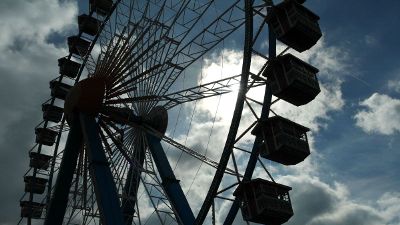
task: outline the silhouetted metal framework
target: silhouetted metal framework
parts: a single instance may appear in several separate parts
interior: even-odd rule
[[[271,1],[261,0],[213,1],[209,0],[190,0],[184,1],[162,0],[141,1],[119,0],[89,0],[89,12],[78,16],[79,33],[66,38],[70,54],[58,60],[60,76],[50,82],[50,99],[42,104],[43,120],[35,129],[36,144],[29,152],[30,168],[24,176],[25,192],[20,201],[21,209],[21,223],[31,224],[33,220],[44,219],[44,224],[144,224],[154,214],[159,224],[173,224],[196,225],[221,222],[225,225],[232,224],[241,207],[244,220],[252,222],[281,224],[292,216],[289,194],[290,187],[276,183],[263,163],[263,157],[286,165],[298,164],[309,155],[306,132],[307,128],[279,116],[269,117],[272,105],[281,99],[296,105],[308,104],[320,91],[316,77],[317,69],[286,52],[290,47],[301,52],[313,46],[322,35],[318,24],[319,17],[301,4],[305,1],[286,0],[276,5]],[[181,143],[167,132],[168,113],[180,107],[178,117],[183,105],[227,94],[237,90],[236,102],[227,136],[218,161],[190,146]],[[225,47],[225,41],[234,37],[240,39],[243,43],[241,71],[218,78],[210,82],[181,87],[177,82],[194,73],[192,69],[199,65],[202,70],[204,57],[214,51]],[[190,198],[175,175],[165,145],[184,153],[213,169],[215,173],[201,206],[197,209],[190,207]],[[271,181],[251,178],[257,166],[265,170]],[[245,109],[251,112],[254,122],[243,128],[242,115]],[[263,89],[264,95],[262,102],[249,97],[249,91]],[[227,214],[216,216],[216,204],[227,204],[230,208]],[[287,45],[286,49],[277,56],[276,51],[276,39]],[[252,145],[243,138],[251,135],[250,131],[255,137]],[[238,158],[248,161],[245,167],[238,166]],[[287,210],[279,209],[278,204],[284,205]],[[81,80],[82,74],[86,74],[86,78]],[[216,218],[225,218],[222,222]]]

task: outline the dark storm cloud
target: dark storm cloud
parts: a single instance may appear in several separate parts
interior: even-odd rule
[[[294,212],[294,216],[285,224],[290,225],[351,225],[397,225],[399,221],[397,215],[398,211],[393,206],[400,200],[391,194],[390,198],[387,196],[382,198],[375,207],[369,206],[355,202],[349,198],[346,187],[340,184],[330,185],[321,181],[318,178],[305,175],[296,177],[286,177],[282,179],[281,183],[288,184],[296,188],[291,191],[291,199]],[[243,221],[239,212],[234,222],[235,225],[243,225],[248,223]],[[388,207],[384,207],[385,203]]]
[[[19,219],[20,210],[18,201],[24,192],[23,176],[27,170],[29,162],[28,151],[34,144],[34,128],[41,120],[41,104],[49,98],[49,81],[57,76],[57,59],[66,55],[66,49],[58,48],[45,41],[47,36],[54,32],[60,32],[71,26],[77,8],[72,4],[67,2],[62,4],[56,1],[21,1],[0,1],[0,22],[2,29],[0,36],[0,81],[0,102],[1,106],[0,115],[2,119],[0,129],[0,177],[1,181],[0,192],[0,224],[15,224]]]
[[[19,204],[18,200],[23,192],[23,175],[26,171],[28,167],[28,154],[27,152],[33,144],[33,128],[35,125],[33,119],[38,117],[38,114],[36,110],[31,110],[33,111],[26,110],[19,120],[11,123],[7,126],[2,128],[3,135],[0,144],[1,148],[0,167],[0,176],[3,181],[1,183],[0,190],[2,202],[0,205],[1,221],[8,222],[16,221],[19,216],[18,204]]]
[[[293,208],[295,214],[291,220],[286,224],[291,225],[299,224],[320,225],[345,225],[349,224],[360,225],[367,225],[388,224],[386,220],[380,215],[382,211],[379,207],[375,208],[354,202],[349,198],[349,194],[347,188],[341,184],[336,183],[332,185],[323,182],[316,177],[306,176],[300,176],[296,177],[283,178],[285,184],[287,183],[296,188],[291,191],[291,196]],[[387,218],[390,222],[390,218]]]

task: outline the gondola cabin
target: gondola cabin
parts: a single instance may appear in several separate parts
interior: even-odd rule
[[[78,74],[81,64],[78,63],[63,57],[63,58],[58,59],[59,73],[64,76],[66,76],[73,79],[76,78],[77,74]]]
[[[79,32],[82,32],[93,36],[97,34],[99,30],[100,25],[100,21],[98,20],[97,19],[85,14],[81,14],[83,15],[78,16],[78,20]]]
[[[50,104],[44,104],[42,105],[43,119],[47,121],[51,121],[57,123],[61,121],[63,113],[63,108],[58,107]]]
[[[54,80],[50,81],[51,96],[62,100],[65,100],[67,95],[69,91],[72,87],[73,86]]]
[[[252,134],[257,135],[262,135],[264,141],[260,148],[260,155],[264,158],[286,165],[294,165],[301,162],[310,155],[310,151],[306,133],[310,129],[279,116],[269,117],[266,121],[261,122],[253,129]]]
[[[30,159],[30,167],[31,167],[36,169],[47,170],[50,164],[50,160],[52,159],[52,156],[47,155],[35,152],[31,152],[29,153]]]
[[[299,52],[302,52],[309,49],[316,44],[322,35],[318,22],[320,16],[318,16],[302,5],[295,1],[291,0],[287,0],[280,3],[272,7],[272,8],[269,12],[266,20],[272,30],[275,34],[277,39],[292,48]]]
[[[88,52],[91,42],[77,36],[71,36],[67,38],[67,39],[69,50],[70,53],[75,54],[81,56],[85,56]]]
[[[51,146],[54,144],[56,137],[58,133],[48,128],[36,128],[35,131],[36,137],[36,141],[37,143],[49,146]]]
[[[320,92],[320,89],[317,77],[318,69],[290,54],[285,54],[272,60],[268,67],[264,70],[263,75],[267,77],[270,82],[272,94],[294,105],[298,106],[306,104],[313,100]]]
[[[250,181],[241,183],[234,193],[234,194],[241,202],[242,215],[244,220],[256,223],[275,225],[279,225],[285,223],[293,216],[293,212],[289,195],[290,187],[258,178]]]
[[[43,209],[45,205],[40,203],[29,201],[22,201],[20,202],[21,210],[21,217],[31,218],[36,219],[40,219],[42,214]]]
[[[91,0],[89,1],[90,11],[94,11],[99,15],[104,16],[108,15],[111,11],[113,3],[113,1],[111,0]]]
[[[48,180],[44,178],[30,176],[26,176],[24,177],[25,187],[25,192],[28,192],[38,194],[43,194]]]

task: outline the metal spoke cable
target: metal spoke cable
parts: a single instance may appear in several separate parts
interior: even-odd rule
[[[191,115],[187,132],[186,132],[184,144],[182,145],[186,146],[190,130],[191,130],[191,128],[193,120],[197,105],[198,102],[196,101],[195,100],[194,105]],[[177,162],[176,162],[173,170],[175,171],[177,169],[178,165],[179,162],[183,154],[183,152],[182,150],[178,158]],[[201,86],[203,79],[203,71],[201,68],[200,76],[200,86]],[[204,65],[204,59],[202,56],[201,63],[201,67],[202,69]]]
[[[221,99],[221,94],[218,99],[217,107],[215,111],[212,123],[212,127],[211,127],[207,142],[205,150],[204,156],[207,156],[208,149],[211,138],[213,131],[216,118],[218,112]],[[196,179],[203,164],[203,162],[202,160],[197,170],[185,195],[188,196],[189,193],[195,180]],[[223,71],[224,67],[224,57],[223,53],[224,47],[224,41],[222,42],[221,61],[221,72],[220,74],[222,80]],[[237,170],[236,171],[237,173]]]

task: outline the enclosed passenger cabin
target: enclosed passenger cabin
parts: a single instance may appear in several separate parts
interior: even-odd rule
[[[48,180],[44,178],[37,177],[31,176],[26,176],[24,177],[25,187],[25,192],[29,192],[37,194],[43,194]]]
[[[57,123],[61,121],[63,113],[63,108],[58,107],[50,104],[43,104],[42,107],[43,115],[43,119],[47,121],[51,121]]]
[[[43,145],[51,146],[54,144],[56,137],[58,133],[48,128],[36,128],[35,130],[36,138],[36,142]]]
[[[50,160],[52,159],[52,156],[47,155],[35,152],[31,152],[29,153],[30,159],[30,167],[37,169],[47,170],[50,164]]]
[[[268,67],[264,70],[263,75],[267,77],[270,82],[272,94],[294,105],[298,106],[306,104],[313,100],[320,92],[320,89],[317,77],[318,69],[306,63],[290,54],[285,54],[272,60]]]
[[[89,1],[90,11],[94,11],[99,15],[103,16],[107,16],[111,11],[113,3],[113,1],[111,0],[91,0]]]
[[[42,214],[43,209],[45,205],[40,203],[29,201],[22,201],[20,202],[21,210],[21,217],[31,218],[36,219],[40,219]]]
[[[97,34],[99,30],[100,24],[101,24],[99,20],[97,20],[97,19],[85,14],[83,14],[79,16],[78,17],[79,32],[82,32],[93,36]]]
[[[299,52],[302,52],[310,48],[315,45],[322,35],[318,22],[320,16],[318,16],[299,3],[293,0],[288,0],[280,3],[272,7],[268,14],[266,21],[275,34],[278,40]]]
[[[241,202],[242,215],[244,220],[256,223],[275,225],[279,225],[285,223],[293,216],[293,212],[289,195],[290,187],[258,178],[250,181],[241,183],[234,193],[234,194]]]
[[[88,52],[90,45],[91,42],[77,36],[71,36],[69,37],[68,38],[68,43],[69,51],[70,53],[82,56],[85,56]]]
[[[269,117],[266,121],[259,122],[252,132],[256,137],[260,135],[265,138],[263,143],[260,147],[260,155],[265,158],[285,165],[294,165],[299,163],[305,159],[310,153],[306,132],[309,132],[308,128],[289,120],[279,116]]]
[[[51,96],[57,98],[62,99],[60,100],[65,100],[67,95],[69,91],[72,87],[73,86],[54,80],[50,81]]]
[[[79,71],[81,64],[78,63],[63,57],[63,58],[58,59],[59,73],[64,76],[70,77],[71,78],[75,78],[77,75]]]

